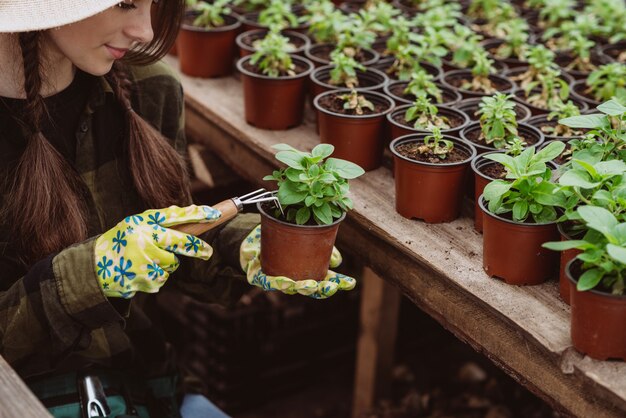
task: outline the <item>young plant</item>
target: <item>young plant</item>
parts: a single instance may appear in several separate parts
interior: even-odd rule
[[[545,28],[557,26],[562,22],[573,18],[576,12],[574,8],[576,4],[574,0],[545,0],[545,3],[539,12],[539,25],[541,28]]]
[[[515,109],[515,103],[512,99],[513,95],[506,95],[502,93],[497,93],[493,96],[489,96],[483,97],[476,115],[480,116],[481,134],[481,138],[488,144],[492,144],[495,148],[500,149],[505,148],[507,144],[512,143],[514,139],[518,137],[517,123]]]
[[[272,0],[269,6],[259,13],[258,21],[261,25],[270,28],[276,28],[280,30],[297,27],[299,23],[299,18],[292,11],[290,2],[286,2],[282,0]]]
[[[338,38],[338,34],[346,23],[348,17],[339,10],[335,8],[334,4],[330,0],[326,1],[314,2],[306,6],[308,15],[309,29],[308,31],[313,40],[317,43],[325,43],[336,42]]]
[[[528,29],[529,31],[528,23],[523,19],[518,18],[502,23],[497,29],[498,31],[503,33],[504,42],[496,49],[494,56],[499,59],[504,59],[513,57],[522,60],[529,46],[528,43],[529,38]]]
[[[566,81],[559,77],[561,71],[547,68],[544,72],[537,74],[536,80],[532,81],[525,85],[524,90],[527,102],[532,105],[544,109],[552,109],[557,107],[569,97],[569,86]],[[537,91],[535,94],[533,91]]]
[[[526,146],[526,142],[522,141],[520,137],[515,137],[506,143],[504,148],[506,154],[515,157],[521,154],[524,150]]]
[[[295,75],[295,66],[288,52],[289,39],[282,35],[276,30],[270,30],[264,38],[254,45],[258,50],[250,57],[250,63],[257,66],[265,75],[272,77],[277,77],[286,75],[291,76]]]
[[[432,104],[425,94],[423,93],[418,95],[413,105],[406,110],[404,118],[407,123],[414,121],[413,125],[415,129],[428,130],[432,131],[434,128],[445,129],[450,129],[449,120],[444,116],[438,116],[438,110],[436,106]]]
[[[342,51],[349,56],[355,57],[359,54],[361,50],[371,48],[376,38],[376,34],[365,26],[363,21],[358,18],[345,20],[342,25],[337,35],[337,43],[336,50]]]
[[[584,36],[577,34],[568,39],[567,48],[574,57],[573,61],[565,67],[568,70],[576,70],[586,72],[591,72],[597,68],[591,61],[591,49],[594,47],[595,43]]]
[[[609,100],[616,96],[622,103],[626,104],[626,64],[618,63],[612,63],[603,65],[589,75],[586,82],[588,86],[586,93],[591,94],[596,100],[601,101]]]
[[[391,66],[385,72],[394,78],[402,81],[406,81],[410,79],[411,75],[416,72],[424,71],[420,65],[418,60],[419,52],[419,48],[414,44],[409,44],[405,45],[400,45],[394,54],[395,59]]]
[[[473,66],[471,71],[473,78],[471,81],[463,83],[462,88],[474,91],[481,91],[488,94],[492,94],[497,91],[495,87],[493,87],[491,80],[489,76],[496,71],[493,66],[494,61],[489,58],[487,52],[484,48],[480,47],[475,49],[472,56]]]
[[[444,29],[450,28],[457,24],[462,15],[460,3],[443,3],[441,4],[430,8],[420,13],[416,14],[412,21],[412,25],[422,28],[431,28],[438,32]]]
[[[431,134],[423,138],[423,145],[420,145],[417,149],[420,154],[428,155],[436,157],[442,160],[446,159],[450,153],[454,148],[453,142],[448,140],[443,139],[443,136],[439,127],[434,127]]]
[[[186,0],[186,5],[194,14],[195,18],[192,24],[197,27],[208,29],[223,26],[225,22],[224,16],[230,14],[231,10],[227,5],[231,2],[228,0],[217,0],[212,3],[207,3],[200,0]]]
[[[358,87],[358,79],[356,70],[366,71],[366,67],[357,62],[353,57],[349,57],[342,52],[338,51],[333,51],[331,54],[331,63],[333,67],[330,71],[330,84],[341,86],[343,85],[351,89]]]
[[[577,282],[577,291],[584,291],[596,289],[616,295],[623,295],[625,290],[626,262],[626,222],[618,220],[613,213],[601,207],[591,206],[582,206],[577,209],[577,214],[588,230],[582,239],[545,243],[543,247],[557,251],[562,251],[570,249],[577,249],[583,252],[575,257],[582,262],[582,273]]]
[[[366,4],[359,12],[359,16],[364,23],[364,27],[374,32],[378,35],[387,35],[392,31],[394,23],[396,17],[401,14],[401,11],[396,8],[392,5],[388,3],[380,1],[372,4]]]
[[[319,225],[328,225],[353,208],[353,202],[348,196],[349,187],[348,180],[358,177],[364,173],[363,169],[354,163],[340,159],[329,157],[335,149],[331,144],[320,144],[314,147],[310,153],[300,151],[286,144],[277,144],[272,147],[278,151],[275,156],[277,160],[287,165],[287,168],[274,171],[272,175],[265,176],[262,180],[276,181],[278,186],[277,196],[286,217],[287,221],[302,225],[313,222]],[[280,217],[280,211],[276,209],[275,216]]]
[[[234,0],[233,3],[236,6],[243,7],[244,11],[250,12],[267,8],[271,2],[270,0]]]
[[[512,220],[519,222],[526,222],[530,219],[536,223],[554,222],[557,218],[557,212],[555,208],[565,207],[565,197],[560,191],[559,187],[550,181],[552,172],[545,164],[561,154],[565,147],[563,142],[555,141],[536,153],[534,147],[529,147],[516,157],[498,153],[491,154],[484,156],[503,165],[507,173],[504,180],[494,180],[485,187],[483,194],[484,199],[488,202],[488,210],[492,213],[498,215],[510,215]]]
[[[475,50],[483,48],[480,44],[484,36],[475,33],[470,29],[462,25],[455,25],[452,31],[446,33],[446,46],[453,52],[452,57],[453,64],[461,68],[468,68],[474,61]]]
[[[556,109],[548,114],[546,118],[547,121],[551,121],[555,119],[559,120],[580,115],[580,110],[571,100],[566,103],[561,102]],[[565,125],[558,123],[556,126],[545,126],[541,128],[542,131],[550,135],[562,137],[568,137],[582,135],[582,131],[573,129]]]
[[[356,90],[353,89],[348,93],[336,96],[343,102],[343,109],[348,110],[352,110],[355,114],[359,115],[363,115],[365,113],[364,109],[368,109],[375,112],[375,108],[374,104],[366,99],[365,96],[359,94]]]
[[[529,66],[527,71],[517,76],[511,77],[515,81],[520,81],[520,87],[524,89],[531,83],[538,80],[538,76],[552,70],[560,72],[558,65],[554,63],[555,57],[555,53],[542,45],[536,45],[528,48],[523,58],[524,61],[528,62]]]
[[[443,101],[441,89],[434,83],[434,77],[423,70],[412,72],[410,80],[403,92],[406,95],[411,95],[415,97],[425,94],[428,96],[433,97],[439,104]]]

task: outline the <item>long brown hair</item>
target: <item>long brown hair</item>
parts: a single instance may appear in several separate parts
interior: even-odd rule
[[[29,265],[41,258],[87,238],[87,209],[83,198],[84,186],[78,174],[44,136],[41,131],[44,119],[48,116],[44,100],[40,93],[43,82],[41,52],[42,32],[25,32],[18,35],[24,70],[25,110],[23,114],[17,115],[23,128],[26,147],[11,175],[12,180],[8,185],[2,210],[2,220],[10,229],[13,243],[25,264]],[[128,135],[127,146],[128,164],[137,192],[148,207],[159,208],[175,204],[189,204],[190,198],[185,162],[161,134],[134,111],[131,105],[130,95],[132,86],[124,68],[125,64],[116,63],[107,77],[124,112]],[[153,15],[154,39],[139,50],[129,54],[127,62],[135,64],[148,64],[156,61],[166,54],[175,40],[184,9],[184,0],[164,0],[154,6]],[[157,171],[161,176],[153,178]]]

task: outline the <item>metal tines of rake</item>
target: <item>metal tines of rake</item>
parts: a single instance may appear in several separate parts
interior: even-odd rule
[[[278,191],[266,191],[263,187],[240,197],[235,197],[233,199],[238,207],[248,204],[254,204],[260,202],[265,202],[272,201],[279,209],[284,216],[284,213],[281,205],[276,195]]]

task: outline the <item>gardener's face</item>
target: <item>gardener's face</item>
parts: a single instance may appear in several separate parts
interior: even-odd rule
[[[150,15],[152,0],[126,0],[118,6],[114,6],[101,13],[81,21],[48,31],[50,42],[50,56],[53,65],[70,63],[82,70],[93,75],[103,75],[109,72],[115,60],[122,58],[129,49],[138,43],[146,43],[151,41],[153,37]]]

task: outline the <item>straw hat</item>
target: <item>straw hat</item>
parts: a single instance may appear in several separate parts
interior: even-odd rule
[[[19,32],[39,30],[57,27],[76,22],[99,13],[120,2],[120,0],[0,0],[0,32]]]

